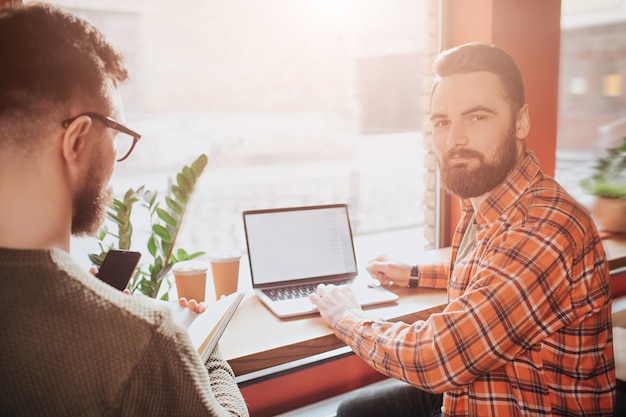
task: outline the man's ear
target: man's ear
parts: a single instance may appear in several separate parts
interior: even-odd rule
[[[517,116],[516,125],[516,139],[522,139],[526,138],[529,132],[530,128],[530,124],[529,107],[526,103],[519,111]]]
[[[92,120],[87,116],[80,116],[69,124],[69,125],[65,130],[62,141],[62,151],[63,157],[67,163],[74,164],[79,159],[80,155],[84,152],[86,144],[86,135],[92,125]]]

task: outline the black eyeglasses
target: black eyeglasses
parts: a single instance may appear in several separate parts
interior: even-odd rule
[[[67,128],[73,121],[82,116],[88,116],[101,122],[107,127],[118,131],[118,132],[115,138],[115,145],[116,155],[123,155],[117,159],[117,163],[126,159],[132,152],[137,142],[141,137],[141,135],[117,122],[112,118],[93,112],[86,112],[65,120],[61,124],[63,128]]]

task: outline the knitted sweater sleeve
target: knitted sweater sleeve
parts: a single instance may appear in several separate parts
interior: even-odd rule
[[[211,381],[211,388],[219,404],[229,411],[234,416],[248,416],[248,411],[240,391],[235,381],[233,372],[229,364],[222,358],[218,346],[209,357],[205,365],[209,373],[209,377]]]
[[[130,373],[124,392],[120,393],[120,415],[142,415],[161,416],[184,415],[211,416],[248,416],[247,408],[242,396],[237,387],[232,370],[216,348],[204,367],[193,348],[186,332],[166,319],[154,333],[151,342],[145,345],[145,350],[140,361]]]

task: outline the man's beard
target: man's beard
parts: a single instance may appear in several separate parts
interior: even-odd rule
[[[463,199],[481,196],[502,183],[517,163],[517,151],[514,125],[506,136],[502,138],[492,161],[485,162],[485,156],[480,152],[466,148],[452,149],[445,153],[439,164],[441,169],[441,176],[442,184],[447,191]],[[456,157],[469,158],[477,158],[480,165],[476,168],[471,168],[466,165],[449,166],[449,160]]]
[[[112,188],[105,180],[99,179],[94,170],[101,167],[97,163],[85,180],[81,189],[74,197],[72,224],[71,231],[73,235],[80,236],[86,235],[90,236],[94,236],[105,220],[107,208],[112,200],[113,192]]]

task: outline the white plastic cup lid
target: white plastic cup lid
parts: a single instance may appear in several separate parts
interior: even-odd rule
[[[189,261],[184,261],[178,262],[173,266],[172,271],[179,275],[193,275],[199,273],[208,271],[208,266],[205,262],[194,260]]]
[[[224,250],[219,250],[209,253],[209,259],[213,262],[230,262],[238,260],[241,258],[241,252],[236,249],[222,249]]]

